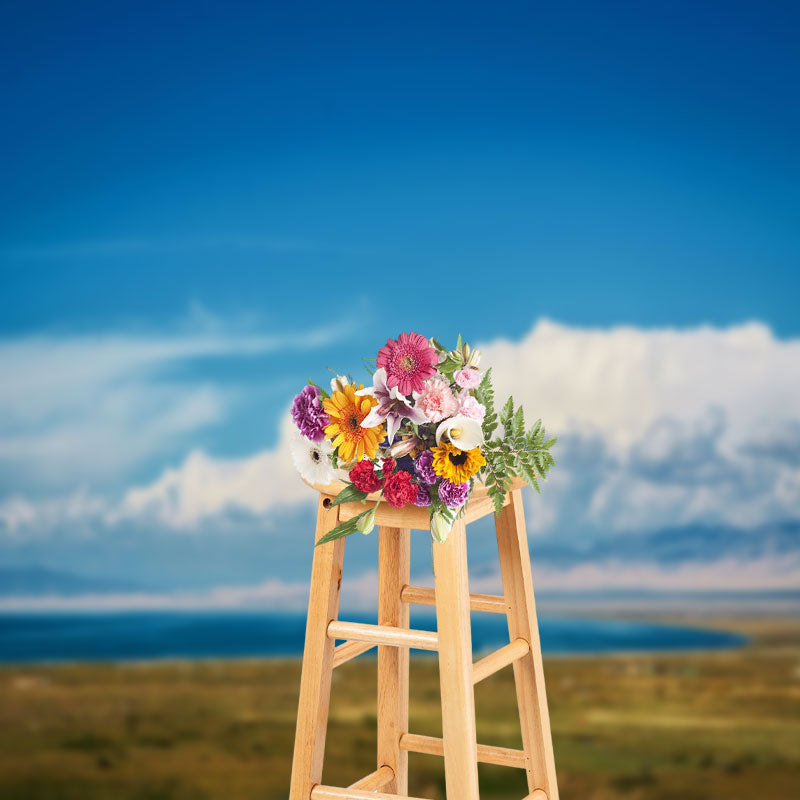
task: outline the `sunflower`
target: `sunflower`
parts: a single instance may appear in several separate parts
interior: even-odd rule
[[[325,428],[325,437],[332,440],[332,446],[338,449],[339,461],[346,463],[362,459],[365,455],[371,459],[375,457],[378,444],[384,439],[384,424],[368,428],[360,426],[362,422],[377,403],[376,398],[369,396],[356,396],[355,392],[364,389],[363,385],[348,384],[341,390],[333,391],[331,397],[323,400],[323,406],[330,419],[330,423]]]
[[[433,458],[432,467],[435,473],[453,483],[464,483],[477,473],[486,463],[479,447],[464,451],[449,443],[442,443],[441,445],[432,448]]]

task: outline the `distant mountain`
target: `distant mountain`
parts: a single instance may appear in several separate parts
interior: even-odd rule
[[[544,562],[560,566],[569,566],[578,562],[605,562],[611,560],[626,562],[653,562],[663,565],[677,565],[688,562],[708,563],[727,558],[750,560],[766,556],[782,556],[800,553],[800,519],[751,528],[739,528],[731,526],[709,526],[695,525],[659,530],[652,533],[617,535],[589,542],[579,542],[566,537],[533,539],[532,549],[537,562]]]
[[[88,594],[104,594],[137,591],[143,588],[141,584],[109,578],[86,576],[36,565],[27,566],[0,566],[0,597],[40,596],[45,595],[73,596]]]

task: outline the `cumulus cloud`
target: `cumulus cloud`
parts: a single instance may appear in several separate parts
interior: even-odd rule
[[[521,342],[499,341],[482,345],[485,365],[492,365],[498,397],[511,394],[562,438],[556,452],[558,463],[543,495],[531,507],[531,522],[535,530],[575,529],[609,533],[624,530],[643,530],[702,521],[749,525],[800,516],[800,340],[778,340],[764,324],[750,323],[723,329],[708,326],[684,329],[645,330],[637,328],[581,329],[541,320]]]
[[[166,469],[154,483],[129,489],[118,507],[107,514],[110,522],[128,518],[153,517],[163,524],[180,529],[188,529],[205,518],[231,511],[243,511],[255,514],[263,514],[279,506],[314,502],[314,496],[298,477],[293,468],[288,444],[293,424],[287,412],[281,425],[281,435],[277,448],[263,451],[244,458],[214,458],[199,450],[192,451],[180,466]]]

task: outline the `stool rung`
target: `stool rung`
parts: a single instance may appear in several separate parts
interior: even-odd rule
[[[336,620],[329,623],[327,630],[327,638],[349,640],[377,645],[384,645],[429,650],[438,650],[438,636],[435,632],[379,625],[374,625],[340,621]]]
[[[476,684],[508,665],[527,655],[530,651],[530,644],[524,639],[516,637],[513,641],[474,663],[473,668],[473,684]]]
[[[548,800],[548,795],[544,790],[540,789],[536,789],[522,800]]]
[[[333,667],[335,668],[372,649],[375,645],[370,643],[351,641],[347,641],[335,647],[334,652]]]
[[[470,593],[470,606],[472,610],[491,613],[505,614],[507,609],[504,597],[500,596],[487,594]],[[401,600],[406,603],[435,606],[435,594],[433,588],[405,585],[401,592]]]
[[[375,791],[382,789],[395,778],[395,772],[389,765],[383,765],[373,772],[350,785],[348,789],[352,790]]]
[[[477,744],[477,757],[479,762],[487,763],[518,768],[526,769],[526,756],[524,751],[508,748]],[[443,742],[441,738],[415,734],[407,733],[400,736],[400,749],[410,752],[443,756],[444,754]]]
[[[379,792],[357,790],[349,788],[341,788],[323,785],[318,784],[311,789],[311,800],[425,800],[404,795],[391,794]]]

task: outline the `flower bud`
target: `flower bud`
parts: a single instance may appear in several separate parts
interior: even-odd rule
[[[374,529],[376,507],[372,508],[357,519],[356,526],[357,530],[366,536]]]
[[[439,512],[435,512],[431,518],[431,535],[436,542],[442,543],[446,542],[453,525],[441,514]]]
[[[331,379],[330,384],[332,393],[338,391],[344,391],[345,387],[349,385],[349,381],[347,377],[342,375],[336,375],[336,377]]]

